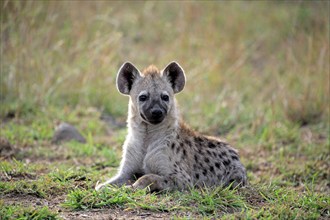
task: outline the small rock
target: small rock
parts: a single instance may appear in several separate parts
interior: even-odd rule
[[[75,140],[82,143],[86,143],[86,140],[79,132],[75,127],[67,123],[61,123],[55,130],[55,131],[54,135],[52,139],[52,143],[59,144],[57,143],[66,142],[71,140]]]

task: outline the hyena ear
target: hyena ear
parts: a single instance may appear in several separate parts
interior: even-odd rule
[[[140,72],[133,64],[129,62],[125,62],[120,68],[118,72],[116,82],[117,88],[121,94],[129,95],[130,92],[134,81],[139,77],[140,77]]]
[[[170,82],[173,89],[174,93],[178,93],[183,90],[183,89],[185,85],[185,75],[184,71],[180,65],[177,62],[173,61],[167,65],[163,71],[163,76],[167,77],[168,81]]]

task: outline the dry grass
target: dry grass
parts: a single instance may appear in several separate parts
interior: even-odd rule
[[[317,102],[329,102],[328,92],[329,48],[329,34],[327,3],[323,2],[293,4],[289,3],[272,3],[256,2],[252,4],[239,2],[227,3],[190,3],[140,2],[128,4],[113,3],[71,2],[61,4],[54,2],[17,2],[5,1],[2,5],[2,47],[3,51],[1,89],[2,101],[14,100],[20,103],[29,101],[33,103],[44,104],[57,102],[75,104],[80,103],[89,104],[123,114],[125,102],[117,93],[114,87],[114,79],[117,68],[124,60],[130,60],[142,68],[153,62],[162,68],[171,60],[178,60],[186,70],[188,77],[188,86],[181,99],[189,99],[188,105],[198,106],[191,114],[197,116],[206,104],[200,99],[205,94],[211,94],[205,102],[215,103],[212,114],[219,114],[222,108],[237,108],[244,103],[275,102],[292,102],[284,98],[289,95],[304,103],[309,95],[307,89],[314,90],[311,98]],[[119,107],[112,107],[112,102],[119,102]],[[326,108],[320,105],[322,113]]]

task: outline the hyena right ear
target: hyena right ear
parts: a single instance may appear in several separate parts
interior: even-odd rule
[[[129,95],[130,92],[134,81],[139,77],[140,77],[140,72],[133,64],[129,62],[125,62],[120,68],[117,75],[116,83],[118,91],[123,94],[128,95]]]
[[[182,91],[185,85],[185,75],[184,71],[180,65],[177,62],[173,61],[167,65],[164,69],[163,72],[163,76],[165,76],[171,84],[171,85],[173,89],[174,93],[178,93]]]

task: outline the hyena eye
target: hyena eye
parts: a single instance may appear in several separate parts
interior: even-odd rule
[[[161,94],[161,99],[164,101],[169,101],[169,96],[165,94],[163,94],[162,96]]]
[[[147,100],[148,99],[147,95],[140,95],[139,97],[139,101],[143,102]]]

